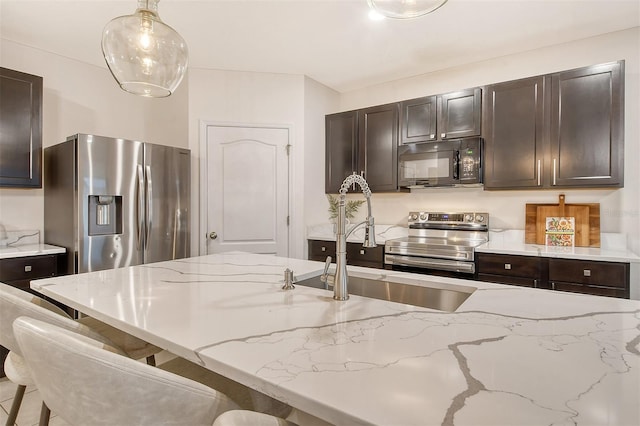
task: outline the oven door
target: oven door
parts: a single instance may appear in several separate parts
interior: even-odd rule
[[[399,156],[399,166],[398,170],[399,186],[407,188],[418,188],[440,186],[450,186],[458,183],[459,151],[450,149],[438,149],[438,144],[427,144],[435,146],[425,149],[418,145],[406,147],[404,151]]]
[[[461,261],[449,259],[435,258],[417,256],[403,255],[393,255],[385,254],[385,266],[389,265],[393,269],[398,269],[393,266],[409,267],[426,270],[437,270],[453,272],[471,275],[475,273],[475,265],[473,261]]]

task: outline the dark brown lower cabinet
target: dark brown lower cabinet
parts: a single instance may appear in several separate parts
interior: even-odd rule
[[[476,261],[477,279],[483,281],[548,289],[594,295],[624,298],[630,298],[630,267],[629,263],[552,258],[480,253],[476,253]]]
[[[622,298],[630,298],[630,265],[626,263],[591,261],[567,259],[554,259],[549,259],[549,284],[551,289],[556,290]]]
[[[63,260],[64,255],[45,255],[0,259],[0,282],[4,283],[28,292],[36,293],[30,289],[30,281],[35,279],[51,277],[58,275],[58,266]],[[4,366],[4,362],[9,350],[0,345],[0,377],[5,377]],[[60,306],[65,310],[66,306]]]
[[[361,266],[380,269],[384,269],[384,245],[379,245],[373,248],[365,248],[360,244],[347,242],[347,254],[346,256],[348,265]],[[336,241],[308,240],[308,256],[309,260],[321,261],[325,261],[327,256],[331,256],[333,264],[336,260]]]
[[[476,268],[478,280],[536,288],[543,286],[546,276],[546,271],[543,259],[538,257],[526,256],[508,255],[476,253]]]

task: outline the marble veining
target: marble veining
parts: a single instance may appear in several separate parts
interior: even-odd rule
[[[578,402],[595,388],[602,385],[603,378],[611,374],[629,373],[631,368],[625,359],[627,351],[636,356],[632,363],[638,369],[637,348],[631,351],[626,348],[638,339],[638,334],[626,344],[615,345],[608,341],[607,316],[634,315],[637,322],[640,309],[627,312],[592,312],[555,318],[530,318],[473,311],[456,314],[429,312],[406,312],[346,322],[320,328],[283,330],[263,336],[251,336],[244,339],[216,344],[200,349],[200,351],[234,343],[232,353],[245,352],[265,353],[265,345],[286,345],[288,349],[282,358],[277,358],[257,369],[255,374],[280,384],[298,380],[301,376],[328,373],[346,373],[365,370],[392,369],[407,360],[432,357],[435,353],[450,351],[466,384],[466,388],[454,395],[441,420],[435,424],[452,425],[466,423],[455,420],[457,413],[467,409],[467,401],[483,393],[508,395],[510,399],[516,399],[518,405],[529,404],[528,411],[543,411],[557,422],[572,424],[579,413],[571,405]],[[491,346],[497,346],[501,353],[513,352],[514,348],[523,346],[543,354],[569,351],[574,345],[590,350],[591,358],[599,357],[601,364],[592,366],[597,373],[567,389],[566,400],[552,401],[541,393],[551,392],[556,375],[549,377],[548,387],[528,389],[517,384],[513,385],[478,373],[478,358],[484,350],[495,351]],[[385,343],[395,345],[396,356],[383,357],[378,353],[360,358],[351,357],[347,363],[344,359],[327,359],[329,348],[352,345],[357,346],[379,337],[386,329],[394,330],[391,334],[406,345],[407,341],[420,340],[429,335],[442,338],[441,345],[432,340],[429,350],[417,344],[401,356],[398,341]],[[452,342],[437,329],[451,327],[452,334],[459,336],[458,325],[473,327],[490,335],[479,339]],[[560,334],[555,333],[559,322],[577,322],[562,329]],[[422,424],[423,417],[410,420],[408,424]],[[640,396],[636,395],[620,395],[621,398]],[[254,347],[240,350],[240,346]],[[639,418],[630,417],[631,423]],[[347,351],[352,355],[359,351]],[[637,325],[629,330],[638,330]],[[508,365],[510,360],[502,359]],[[375,424],[375,417],[370,420]]]
[[[330,291],[297,286],[295,290],[281,291],[284,268],[293,269],[300,278],[319,275],[324,263],[241,253],[230,253],[33,281],[32,287],[73,307],[283,401],[334,424],[423,425],[640,425],[640,302],[389,271],[350,267],[349,274],[370,278],[389,278],[417,285],[442,287],[461,286],[476,289],[456,312],[450,313],[355,296],[344,302],[333,301]]]
[[[4,231],[0,228],[0,259],[11,258],[56,254],[65,253],[66,248],[40,243],[40,231],[36,230],[10,230]]]

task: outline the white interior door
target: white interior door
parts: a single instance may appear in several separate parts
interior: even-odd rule
[[[223,125],[206,125],[206,132],[206,189],[207,207],[206,250],[207,254],[238,250],[243,251],[288,256],[289,174],[288,148],[289,144],[289,128],[221,126]]]

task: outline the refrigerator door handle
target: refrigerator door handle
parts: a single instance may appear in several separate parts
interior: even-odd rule
[[[148,164],[146,167],[146,181],[147,185],[146,198],[146,213],[147,217],[146,224],[146,229],[147,231],[145,241],[145,251],[149,246],[149,242],[151,235],[153,212],[152,193],[152,189],[153,185],[152,180],[151,169]]]
[[[144,176],[143,169],[142,165],[137,165],[137,169],[138,189],[136,195],[136,200],[137,206],[136,213],[137,235],[137,249],[139,252],[142,248],[141,244],[143,239],[144,231],[144,219],[143,212],[145,208],[143,196],[144,192]]]

